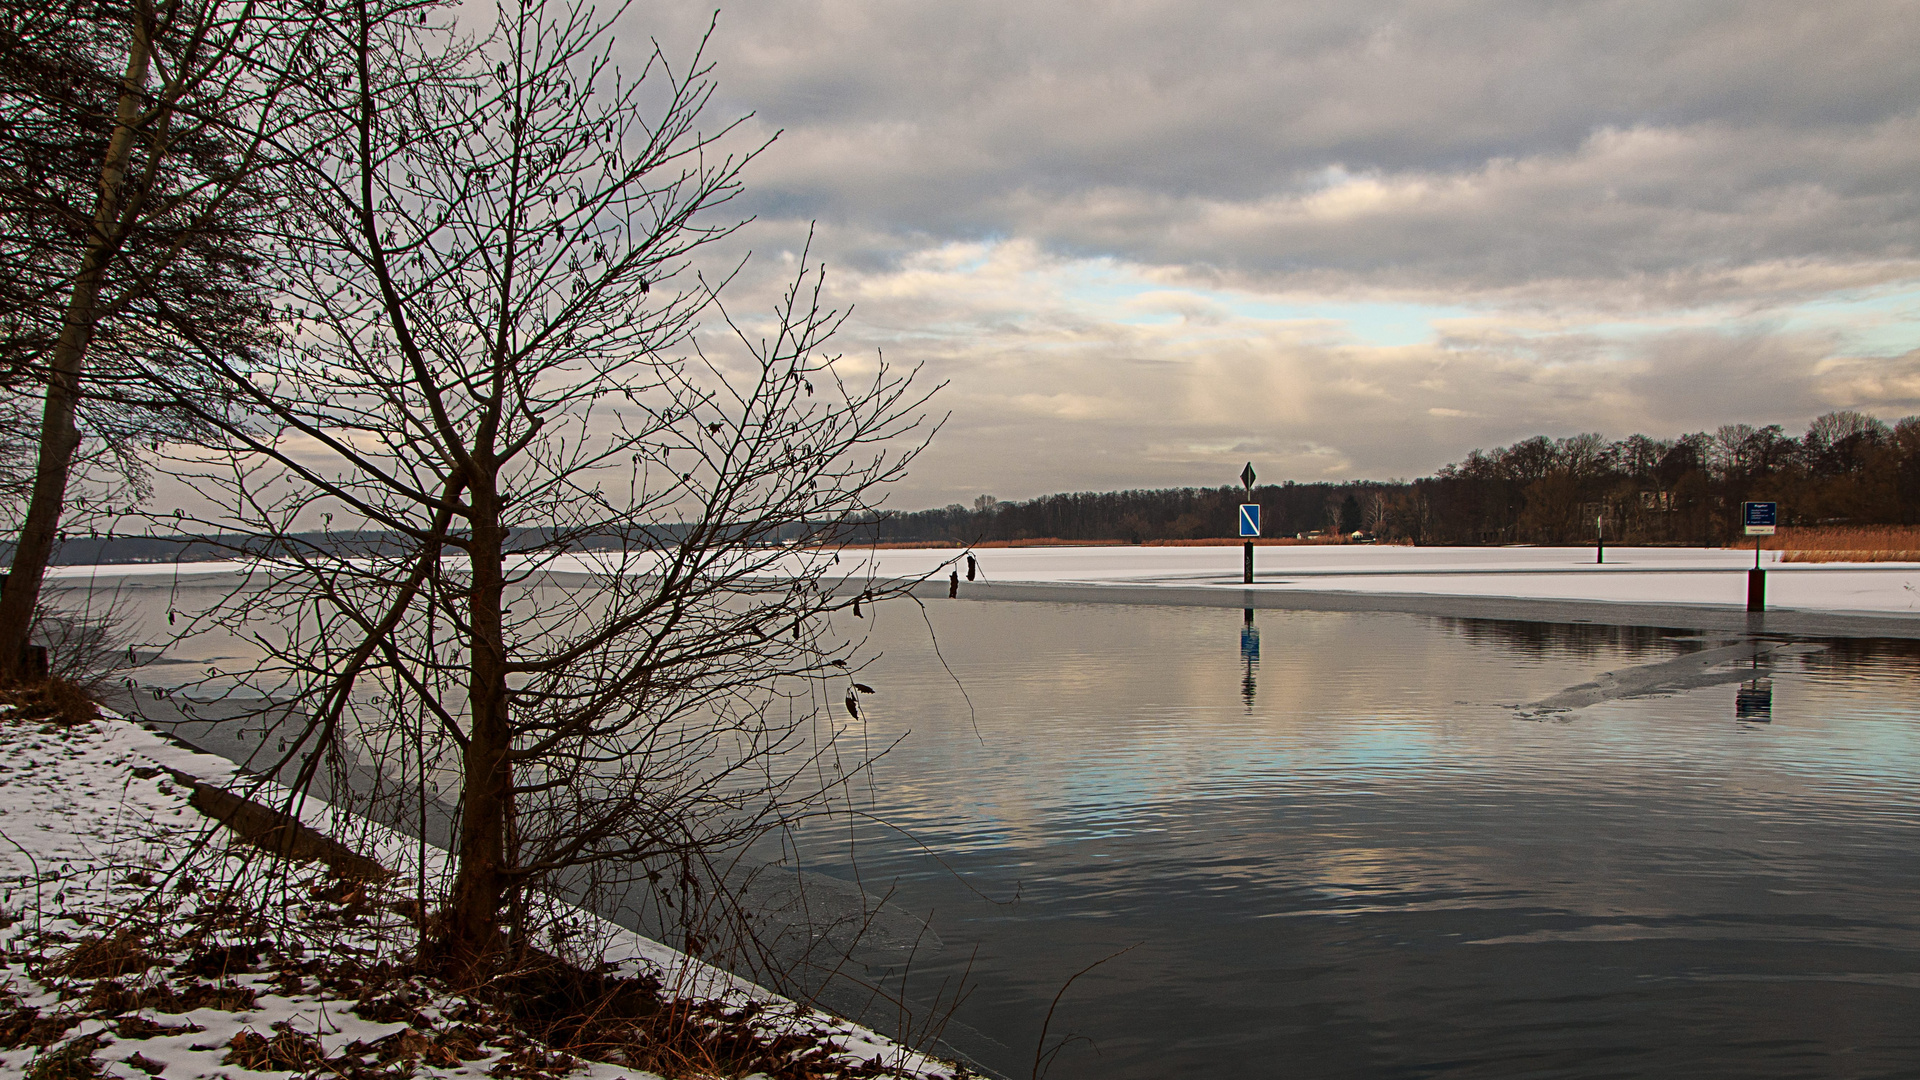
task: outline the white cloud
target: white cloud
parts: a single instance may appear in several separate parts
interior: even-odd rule
[[[1920,328],[1920,23],[1907,3],[1763,0],[1466,6],[1383,0],[1343,4],[1149,0],[1131,5],[744,0],[725,9],[713,53],[727,107],[758,110],[745,135],[785,132],[748,174],[755,244],[790,245],[812,219],[838,295],[858,304],[843,347],[927,366],[955,417],[900,498],[908,505],[1069,489],[1212,482],[1259,447],[1263,476],[1420,475],[1472,448],[1543,432],[1674,433],[1738,420],[1798,425],[1825,408],[1855,407],[1897,416],[1920,405]],[[707,8],[669,3],[640,11],[671,51],[705,26]],[[741,280],[750,298],[780,271],[763,264]]]

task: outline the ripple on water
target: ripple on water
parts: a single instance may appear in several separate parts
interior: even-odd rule
[[[885,829],[863,833],[863,872],[900,881],[897,902],[931,911],[952,956],[969,957],[977,993],[956,1015],[981,1036],[986,1063],[1021,1072],[1051,998],[1076,971],[1122,947],[1135,949],[1075,982],[1061,1016],[1100,1049],[1061,1055],[1054,1076],[1270,1075],[1277,1061],[1300,1075],[1614,1075],[1694,1065],[1705,1075],[1803,1075],[1808,1062],[1846,1051],[1850,1063],[1920,1061],[1911,993],[1920,963],[1920,859],[1920,655],[1900,643],[1782,650],[1770,660],[1771,720],[1735,719],[1736,680],[1720,663],[1673,663],[1731,641],[1672,632],[1526,627],[1382,614],[1259,612],[1259,657],[1243,654],[1239,612],[1202,609],[981,603],[934,608],[940,648],[972,705],[931,657],[924,630],[882,627],[873,735],[912,734],[879,767],[873,810],[940,852],[944,867]],[[1533,720],[1514,710],[1612,671],[1660,663],[1717,682],[1662,688]],[[1847,994],[1845,1034],[1830,1025],[1836,986]],[[951,958],[928,965],[929,978],[960,970]]]

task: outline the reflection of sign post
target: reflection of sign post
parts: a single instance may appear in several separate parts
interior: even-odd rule
[[[1747,536],[1758,537],[1775,535],[1778,522],[1778,502],[1744,502],[1743,507],[1744,532]],[[1749,575],[1747,610],[1754,613],[1764,611],[1764,572],[1761,568],[1761,541],[1755,540],[1755,564]]]
[[[1735,716],[1736,720],[1764,723],[1771,723],[1772,688],[1771,679],[1757,679],[1741,684],[1736,691]]]
[[[1244,619],[1240,642],[1240,649],[1245,668],[1241,694],[1249,710],[1253,706],[1257,691],[1256,670],[1260,656],[1259,630],[1254,623],[1254,610],[1246,607],[1243,611]]]
[[[1246,540],[1244,547],[1243,584],[1253,584],[1253,547],[1252,538],[1259,537],[1261,528],[1261,506],[1252,501],[1251,490],[1257,476],[1249,461],[1240,475],[1245,494],[1245,501],[1239,506],[1238,521],[1238,535]]]

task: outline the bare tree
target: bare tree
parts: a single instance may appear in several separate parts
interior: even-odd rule
[[[261,673],[310,720],[285,737],[285,762],[322,748],[389,749],[419,803],[443,796],[458,806],[454,874],[428,943],[452,970],[469,973],[525,939],[525,901],[556,879],[608,864],[689,889],[692,861],[750,839],[792,812],[791,793],[834,789],[832,705],[846,724],[859,712],[855,688],[837,704],[847,658],[817,640],[825,621],[864,598],[832,586],[847,570],[835,548],[924,444],[923,391],[882,361],[846,361],[821,351],[842,317],[822,304],[819,272],[806,264],[770,317],[736,322],[689,257],[738,227],[724,212],[747,158],[722,151],[732,125],[698,126],[714,87],[702,58],[672,68],[658,49],[631,78],[610,59],[611,17],[580,4],[506,3],[490,36],[466,45],[453,29],[355,0],[333,12],[301,78],[317,117],[290,189],[301,193],[277,246],[276,283],[289,300],[284,351],[244,366],[207,354],[251,413],[200,409],[199,420],[224,430],[228,465],[202,478],[226,492],[226,519],[207,526],[249,532],[257,574],[220,616],[229,629],[254,635],[271,659]],[[703,343],[695,333],[703,316],[723,332]]]
[[[247,249],[247,210],[259,200],[245,185],[260,142],[240,122],[266,115],[259,105],[273,96],[247,63],[269,23],[245,0],[135,0],[130,4],[45,4],[8,0],[0,8],[0,335],[0,390],[16,400],[38,397],[39,429],[11,567],[0,603],[0,682],[18,677],[43,578],[59,538],[78,464],[105,461],[139,488],[139,445],[167,438],[179,416],[157,412],[130,388],[144,384],[138,369],[177,362],[182,332],[203,348],[244,349],[265,324],[250,276],[256,262]]]

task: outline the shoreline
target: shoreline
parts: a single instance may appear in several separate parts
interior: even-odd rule
[[[1263,548],[1252,586],[1241,583],[1238,553],[1222,547],[1112,546],[975,549],[981,580],[959,582],[959,599],[1019,602],[1092,603],[1341,612],[1379,611],[1467,619],[1678,628],[1745,634],[1920,639],[1920,563],[1767,563],[1768,611],[1750,615],[1744,605],[1751,549],[1609,548],[1605,564],[1595,564],[1589,548],[1420,548],[1359,545],[1303,545]],[[821,584],[839,597],[907,584],[916,599],[947,599],[948,573],[966,570],[967,548],[847,549]],[[55,568],[47,580],[53,590],[263,587],[246,581],[249,569],[235,563],[115,564]],[[602,573],[576,559],[541,572],[537,577],[560,587],[588,584]],[[787,555],[796,572],[818,561],[819,553]]]
[[[291,1032],[320,1056],[367,1054],[419,1020],[368,1019],[354,998],[250,960],[217,973],[234,1001],[181,1008],[166,1001],[98,1002],[69,986],[115,975],[50,967],[41,955],[76,955],[116,921],[162,894],[153,877],[192,882],[197,874],[253,851],[281,870],[265,872],[306,888],[314,880],[398,881],[445,872],[446,853],[430,846],[422,866],[415,839],[317,797],[300,800],[286,813],[287,790],[231,760],[103,707],[94,720],[26,720],[11,709],[0,710],[0,739],[12,761],[0,810],[13,844],[0,852],[16,917],[0,922],[0,1007],[67,1021],[37,1041],[0,1045],[0,1080],[19,1080],[67,1049],[83,1057],[109,1046],[115,1064],[128,1049],[163,1067],[170,1080],[216,1080],[233,1072],[234,1054],[251,1031]],[[593,955],[617,976],[656,980],[666,994],[757,1017],[768,1038],[807,1038],[840,1069],[923,1080],[964,1075],[962,1070],[867,1027],[784,995],[562,899],[545,898],[576,937],[598,943]],[[541,1049],[537,1059],[507,1052],[526,1043],[518,1029],[502,1029],[514,1042],[486,1042],[459,1058],[409,1060],[415,1075],[434,1080],[480,1075],[606,1080],[660,1080],[646,1067]],[[278,920],[275,939],[305,948],[294,956],[320,958],[344,941],[345,955],[387,956],[405,913],[391,907],[369,909],[339,929],[340,940],[323,940],[296,914]],[[141,924],[161,936],[191,929],[171,908]],[[164,972],[171,959],[139,953],[142,968]],[[432,992],[451,1009],[460,997],[435,986]],[[131,1075],[103,1061],[102,1080]],[[191,869],[179,853],[203,851]],[[195,886],[169,891],[185,897]]]

